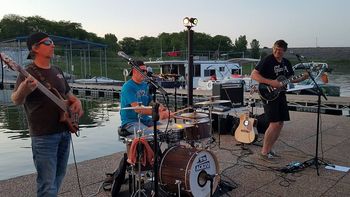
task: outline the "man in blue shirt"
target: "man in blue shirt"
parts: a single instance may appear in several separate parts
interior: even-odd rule
[[[147,128],[152,126],[153,122],[151,117],[152,113],[152,108],[143,108],[139,106],[149,106],[152,99],[152,97],[149,93],[149,89],[148,84],[144,81],[144,77],[134,68],[129,74],[133,77],[125,83],[122,87],[121,94],[121,112],[120,110],[122,124],[121,127],[126,130],[131,134],[140,129],[140,130],[147,131]],[[160,105],[159,110],[159,115],[160,119],[166,119],[173,115],[164,107],[165,106]],[[140,68],[146,75],[147,72],[147,68],[142,61],[137,61],[137,64]],[[122,109],[127,107],[140,107],[137,109]],[[139,122],[139,115],[140,117],[140,125]]]

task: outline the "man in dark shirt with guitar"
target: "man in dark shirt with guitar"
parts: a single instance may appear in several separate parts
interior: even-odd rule
[[[16,85],[11,97],[13,102],[17,105],[24,104],[25,111],[27,117],[32,144],[33,161],[37,171],[37,196],[57,196],[60,186],[65,175],[69,156],[71,135],[69,131],[76,132],[77,126],[71,119],[80,117],[83,113],[80,100],[70,93],[70,88],[63,75],[63,72],[57,67],[51,65],[50,61],[53,56],[55,46],[53,42],[46,33],[40,32],[28,36],[27,45],[30,53],[27,59],[33,59],[33,63],[29,64],[26,69],[18,68],[20,73],[17,79]]]
[[[271,160],[278,156],[276,154],[272,149],[273,145],[277,140],[283,127],[283,122],[290,120],[285,92],[281,90],[285,87],[287,83],[295,83],[306,79],[308,76],[307,74],[295,79],[287,79],[294,74],[291,64],[287,59],[283,57],[288,45],[284,40],[279,40],[274,43],[272,54],[267,56],[259,62],[251,74],[251,78],[259,82],[259,93],[264,104],[264,110],[269,122],[269,126],[265,133],[262,149],[260,155],[263,160]]]

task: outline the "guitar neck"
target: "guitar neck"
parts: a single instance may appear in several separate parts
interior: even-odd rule
[[[49,90],[41,83],[38,81],[37,85],[38,84],[37,88],[44,94],[48,97],[61,109],[66,112],[67,111],[66,106],[66,104],[59,98]],[[28,77],[30,76],[34,78],[33,76],[20,66],[18,66],[18,71],[26,77]]]
[[[290,81],[294,81],[293,80],[301,78],[304,74],[299,74],[301,75],[294,76],[288,79],[286,79],[280,82],[284,85],[282,86],[284,86],[290,83],[292,82]]]

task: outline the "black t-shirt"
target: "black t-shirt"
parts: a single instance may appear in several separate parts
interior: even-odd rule
[[[278,76],[283,75],[287,78],[295,74],[293,70],[290,61],[285,58],[282,59],[281,63],[277,61],[275,57],[272,54],[267,56],[259,62],[255,69],[259,71],[259,73],[265,78],[275,80]]]
[[[24,105],[25,110],[27,117],[30,135],[32,136],[36,136],[52,134],[60,132],[67,131],[68,129],[65,123],[60,122],[60,115],[61,111],[59,107],[38,89],[29,94],[26,98]],[[70,90],[69,86],[63,75],[63,72],[57,67],[53,66],[49,69],[42,69],[36,66],[36,70],[41,73],[41,76],[45,77],[45,80],[62,95],[65,96]],[[29,73],[39,81],[40,77],[35,73],[37,73],[30,65],[26,69],[28,73]],[[25,78],[21,73],[18,78],[16,84],[15,91],[19,85]]]

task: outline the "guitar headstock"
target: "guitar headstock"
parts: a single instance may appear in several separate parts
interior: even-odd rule
[[[0,60],[1,60],[5,63],[4,67],[10,69],[14,71],[19,71],[21,68],[17,63],[4,53],[0,53]]]

